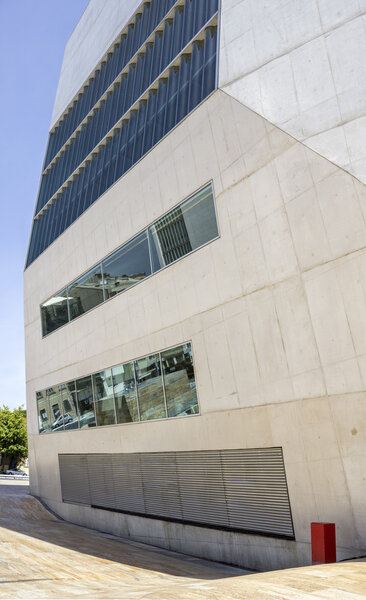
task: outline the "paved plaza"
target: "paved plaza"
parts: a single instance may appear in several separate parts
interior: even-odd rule
[[[1,480],[0,485],[0,598],[58,598],[87,598],[137,600],[210,600],[235,599],[248,600],[301,599],[358,600],[366,598],[366,562],[362,560],[344,563],[255,574],[228,566],[199,559],[101,533],[60,520],[29,494],[27,482]]]

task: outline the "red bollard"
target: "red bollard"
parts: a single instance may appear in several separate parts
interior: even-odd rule
[[[336,562],[336,548],[335,523],[311,523],[311,535],[312,557],[312,565]]]

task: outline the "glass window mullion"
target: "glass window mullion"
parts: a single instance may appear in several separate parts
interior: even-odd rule
[[[92,393],[93,405],[95,422],[95,426],[97,427],[99,426],[97,418],[96,404],[95,400],[94,387],[94,378],[92,374],[90,377],[91,381]]]
[[[136,361],[133,361],[133,370],[134,374],[135,390],[136,398],[138,414],[138,419],[139,423],[141,421],[141,417],[139,399],[138,388],[137,384],[136,367]]]
[[[166,417],[168,417],[168,413],[166,395],[165,384],[163,367],[162,363],[161,352],[159,352],[159,357],[161,373],[162,380],[162,384],[164,399],[165,409],[166,413]]]
[[[101,278],[103,289],[103,301],[105,302],[107,298],[106,297],[106,293],[105,286],[104,275],[103,264],[101,261],[100,265],[101,271]]]
[[[115,424],[118,424],[117,413],[117,400],[115,391],[114,382],[113,368],[110,369],[111,375],[112,389],[114,404],[114,408]]]

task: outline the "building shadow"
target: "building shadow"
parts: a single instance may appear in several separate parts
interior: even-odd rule
[[[52,545],[56,545],[71,551],[124,565],[175,577],[189,578],[205,580],[216,580],[248,574],[249,572],[242,569],[160,548],[107,533],[102,532],[68,522],[57,516],[36,498],[29,494],[28,487],[10,484],[0,486],[0,528],[4,528]]]

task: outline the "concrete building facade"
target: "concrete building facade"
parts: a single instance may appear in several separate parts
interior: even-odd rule
[[[310,564],[310,521],[336,522],[338,559],[366,553],[366,432],[366,206],[364,137],[365,127],[365,96],[362,92],[365,36],[365,7],[357,0],[352,3],[280,1],[224,0],[205,14],[204,23],[179,50],[179,57],[209,46],[207,40],[217,34],[215,83],[170,129],[67,226],[49,234],[48,246],[31,242],[24,279],[27,394],[31,490],[58,514],[71,521],[190,554],[257,569],[269,569]],[[160,224],[209,188],[218,229],[152,274],[120,293],[94,302],[94,307],[70,318],[72,283],[141,234]],[[165,417],[106,423],[82,427],[82,392],[75,387],[75,431],[67,427],[64,384],[134,361],[140,418],[144,378],[140,360],[159,354],[164,376]],[[118,38],[149,3],[92,0],[67,44],[51,125],[51,135],[57,130],[85,82]],[[199,408],[168,414],[165,351],[185,347],[186,372]],[[118,509],[112,461],[127,465],[118,481],[136,493],[131,504],[138,503],[137,482],[163,490],[160,509]],[[80,169],[37,205],[32,239],[36,239],[44,216],[67,199],[64,195],[84,170]],[[46,332],[42,314],[57,302],[67,302],[66,317]],[[167,2],[162,19],[174,21],[176,11],[198,11],[199,2]],[[115,499],[106,507],[82,496],[97,479],[105,495]],[[186,497],[193,518],[164,512],[179,487],[180,511]],[[199,459],[206,487],[215,471],[214,486],[205,497],[192,474]],[[44,178],[72,144],[67,141],[53,155],[49,147]],[[53,416],[47,390],[63,389]],[[133,472],[132,457],[138,457],[140,471]],[[194,513],[193,495],[201,512],[196,519]],[[181,73],[182,61],[169,63]],[[232,525],[227,526],[221,511],[225,510]],[[98,285],[107,286],[102,270]],[[198,228],[208,223],[206,211]],[[94,378],[94,410],[98,400]],[[126,482],[137,472],[134,485]],[[145,91],[141,102],[151,102]],[[194,369],[194,387],[189,369]]]

